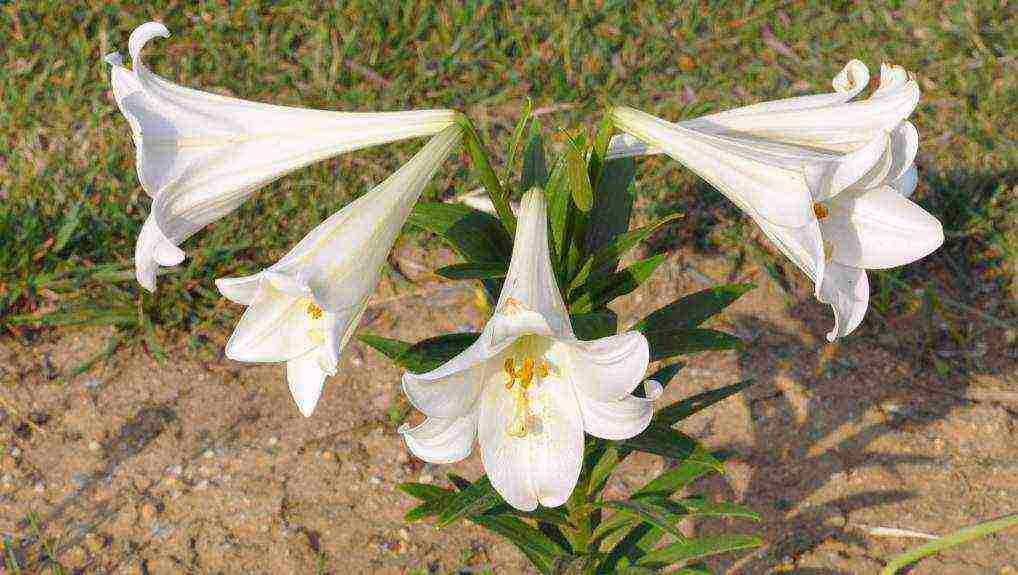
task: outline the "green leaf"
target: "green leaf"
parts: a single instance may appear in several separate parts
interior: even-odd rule
[[[675,514],[662,506],[651,505],[649,501],[631,500],[614,500],[598,504],[599,506],[612,508],[651,524],[681,540],[687,539],[673,524],[685,519],[684,515]]]
[[[614,236],[597,248],[587,248],[591,251],[597,250],[584,264],[570,284],[570,290],[575,288],[587,281],[588,277],[598,278],[601,273],[614,271],[621,256],[648,237],[663,225],[681,217],[681,214],[672,214],[645,226],[629,232]],[[588,233],[588,247],[591,232],[595,230],[598,220],[597,216],[591,216],[592,225]]]
[[[742,535],[727,535],[723,536],[707,537],[680,541],[649,552],[637,561],[637,565],[651,567],[665,567],[677,563],[706,557],[732,551],[760,546],[763,542],[759,537]]]
[[[505,172],[503,179],[505,181],[509,181],[509,174],[513,171],[516,158],[533,109],[532,100],[528,97],[525,102],[522,113],[514,129],[508,152],[508,156],[504,166]],[[523,189],[529,189],[528,186]]]
[[[453,204],[437,202],[419,202],[407,220],[412,225],[437,235],[462,257],[469,262],[507,263],[511,254],[512,241],[496,218],[488,214],[461,204]]]
[[[625,158],[608,162],[604,167],[598,183],[590,218],[590,224],[586,234],[585,245],[587,253],[595,253],[603,249],[618,236],[625,233],[628,229],[634,198],[632,183],[637,169],[634,158]]]
[[[704,392],[677,402],[658,411],[654,417],[654,422],[659,425],[671,426],[680,421],[735,394],[756,383],[756,379],[750,378],[737,383]]]
[[[398,489],[411,496],[424,501],[425,502],[408,511],[403,518],[408,522],[415,522],[438,514],[446,504],[446,497],[451,496],[454,492],[432,485],[417,483],[402,483],[397,486]]]
[[[591,497],[599,493],[604,487],[610,475],[620,460],[619,454],[617,446],[611,443],[607,443],[604,448],[604,452],[599,457],[590,474],[587,491],[589,496]]]
[[[506,515],[493,516],[488,514],[469,518],[475,523],[507,539],[521,550],[541,573],[548,574],[554,573],[558,565],[568,557],[564,549],[543,533],[518,518]]]
[[[448,497],[446,503],[438,517],[437,524],[438,528],[444,528],[464,517],[481,514],[502,503],[502,499],[494,489],[487,476],[483,476],[468,487]]]
[[[696,455],[698,461],[710,465],[719,472],[723,472],[723,463],[704,451],[696,440],[679,431],[652,423],[644,432],[632,438],[619,442],[621,446],[631,450],[640,451],[684,461]]]
[[[617,315],[610,310],[605,309],[587,313],[570,315],[571,324],[577,337],[582,340],[591,340],[609,336],[617,333]]]
[[[81,221],[83,203],[78,201],[70,210],[64,218],[53,245],[50,250],[50,253],[55,254],[59,253],[67,244],[75,232]]]
[[[739,348],[743,343],[740,339],[729,334],[711,329],[698,328],[690,329],[679,328],[674,330],[668,330],[664,329],[643,331],[649,343],[651,352],[651,362],[675,356],[705,351],[719,351]]]
[[[693,481],[704,475],[717,471],[716,467],[708,463],[691,458],[677,466],[667,469],[634,493],[630,498],[635,499],[646,497],[668,497],[687,486]],[[694,452],[693,457],[701,458],[709,453],[699,445],[700,453]]]
[[[963,528],[955,532],[912,549],[891,559],[880,575],[894,575],[901,569],[914,562],[926,557],[956,546],[991,534],[1010,527],[1018,526],[1018,512],[998,519],[984,522],[971,526]]]
[[[571,205],[570,195],[568,190],[567,161],[567,154],[563,154],[558,158],[545,187],[545,196],[548,204],[547,211],[549,220],[551,251],[555,254],[563,254],[566,222]],[[558,258],[553,258],[553,263],[558,264]]]
[[[658,255],[639,261],[622,270],[604,278],[589,283],[571,294],[570,311],[574,313],[585,313],[604,306],[616,298],[631,292],[650,277],[653,272],[666,259],[666,253]]]
[[[688,498],[674,501],[674,503],[687,509],[689,513],[694,515],[724,517],[732,517],[747,518],[760,522],[761,518],[759,514],[742,505],[736,503],[724,501],[720,502],[711,501],[703,498]]]
[[[414,344],[367,334],[359,336],[360,340],[377,350],[401,367],[415,373],[420,373],[432,370],[444,363],[471,345],[480,334],[472,332],[447,334],[423,340]]]
[[[378,351],[395,362],[399,356],[409,350],[412,344],[398,340],[391,339],[369,334],[364,334],[359,336],[360,340]]]
[[[549,178],[548,169],[545,156],[543,141],[541,135],[541,123],[535,119],[532,126],[530,135],[524,152],[521,185],[521,190],[528,190],[534,187],[546,188]]]
[[[396,358],[396,362],[401,366],[414,373],[421,373],[433,370],[451,359],[470,346],[480,334],[475,332],[446,334],[426,339],[416,343]]]
[[[647,378],[658,382],[663,388],[667,387],[678,371],[685,367],[685,363],[677,362],[664,367],[663,367]]]
[[[435,271],[436,274],[448,279],[459,280],[490,279],[493,278],[504,278],[507,272],[507,265],[501,262],[466,262],[468,263],[455,264],[443,267]]]
[[[569,185],[573,201],[577,208],[582,212],[590,212],[593,206],[593,192],[588,172],[588,167],[585,150],[574,142],[570,142],[570,146],[566,153]]]
[[[515,233],[516,219],[509,206],[509,196],[495,172],[491,166],[488,155],[471,121],[465,116],[461,114],[456,118],[463,131],[463,145],[492,201],[505,232],[506,237],[510,239]]]
[[[755,287],[752,283],[723,285],[703,290],[686,296],[651,313],[632,328],[642,331],[688,329],[697,327],[709,318],[717,314],[730,305],[740,297]]]

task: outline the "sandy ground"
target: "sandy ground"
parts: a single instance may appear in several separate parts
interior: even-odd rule
[[[435,467],[411,458],[385,415],[396,395],[399,372],[365,344],[352,344],[312,418],[303,419],[290,401],[280,365],[250,366],[225,360],[220,353],[227,333],[202,334],[208,344],[197,350],[170,341],[170,360],[161,366],[142,346],[120,350],[112,360],[62,384],[55,375],[103,348],[111,330],[104,328],[41,332],[30,341],[0,338],[0,375],[4,382],[0,412],[0,536],[9,538],[29,573],[50,570],[36,559],[48,547],[68,573],[391,573],[532,572],[523,556],[509,545],[466,523],[439,532],[427,523],[405,525],[401,516],[414,502],[394,487],[407,480],[444,484],[448,469],[473,478],[482,471],[476,454],[459,465]],[[763,524],[703,522],[684,527],[692,532],[758,530],[769,544],[757,552],[713,562],[718,572],[747,575],[761,573],[839,574],[876,573],[887,558],[921,541],[872,535],[872,527],[888,527],[937,534],[1016,510],[1018,498],[1018,404],[1008,402],[1015,389],[1015,343],[996,333],[978,362],[964,376],[936,377],[926,353],[904,349],[901,333],[928,328],[909,317],[888,324],[871,314],[859,334],[834,347],[822,338],[831,321],[829,309],[814,302],[804,281],[791,296],[757,270],[733,279],[724,260],[696,259],[695,273],[680,256],[673,256],[646,288],[626,298],[618,307],[623,326],[679,295],[701,289],[704,281],[752,280],[760,285],[713,323],[753,342],[748,351],[705,354],[690,358],[662,403],[755,375],[759,385],[681,424],[683,430],[732,455],[727,476],[703,480],[695,490],[742,501],[763,514]],[[360,330],[413,341],[445,331],[476,329],[484,322],[469,284],[437,284],[424,270],[451,258],[439,250],[427,257],[404,249],[396,257],[416,284],[385,285]],[[1018,532],[1011,530],[921,562],[912,574],[1018,574]],[[659,457],[634,457],[610,483],[611,494],[622,495],[662,468]],[[30,513],[48,545],[41,546]]]

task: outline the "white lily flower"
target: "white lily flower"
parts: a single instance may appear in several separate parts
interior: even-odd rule
[[[918,148],[918,133],[907,119],[920,98],[918,86],[901,67],[883,66],[880,87],[866,100],[850,102],[868,82],[868,71],[859,61],[852,61],[834,80],[835,92],[763,103],[673,124],[632,109],[618,108],[612,112],[617,127],[628,133],[612,139],[610,158],[664,152],[700,175],[754,219],[768,238],[814,281],[816,298],[833,306],[836,326],[827,336],[831,341],[856,329],[866,312],[869,290],[865,270],[902,266],[930,254],[944,242],[941,223],[908,199],[917,181],[914,159]]]
[[[259,189],[286,174],[318,161],[357,149],[408,138],[434,135],[454,123],[456,114],[450,110],[428,110],[388,113],[347,113],[271,105],[222,96],[176,85],[148,70],[140,56],[144,45],[154,37],[169,37],[168,28],[154,21],[135,28],[129,40],[132,69],[125,68],[118,53],[108,55],[106,61],[112,64],[111,83],[117,105],[130,124],[136,151],[136,167],[141,185],[155,201],[136,245],[135,262],[137,279],[146,289],[154,290],[157,267],[180,264],[185,254],[176,246],[203,227],[233,211]]]
[[[226,345],[226,357],[243,362],[285,362],[288,385],[301,413],[310,417],[321,394],[326,376],[335,374],[342,350],[353,333],[379,280],[387,255],[425,186],[462,138],[459,126],[451,126],[431,139],[414,157],[383,182],[318,225],[278,262],[260,273],[248,277],[218,279],[217,286],[226,297],[248,307]]]
[[[660,394],[661,386],[652,380],[645,382],[646,398],[630,395],[643,379],[649,360],[649,345],[644,335],[634,331],[590,341],[579,341],[575,336],[552,270],[548,244],[546,205],[542,193],[536,189],[526,193],[522,201],[513,252],[504,287],[492,316],[475,344],[432,372],[420,374],[404,373],[403,388],[412,403],[428,417],[420,426],[399,429],[413,453],[426,461],[446,464],[467,457],[477,436],[485,469],[494,487],[511,506],[523,510],[533,510],[539,504],[552,507],[564,504],[575,486],[582,466],[585,431],[593,436],[616,440],[636,436],[648,426],[653,412],[652,401]]]

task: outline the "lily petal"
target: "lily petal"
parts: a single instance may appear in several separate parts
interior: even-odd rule
[[[663,392],[662,386],[654,380],[644,381],[645,397],[630,395],[614,401],[599,401],[579,393],[577,396],[579,400],[584,424],[584,430],[591,435],[607,440],[624,440],[642,433],[650,423],[654,412],[653,403]]]
[[[526,511],[535,509],[538,503],[548,507],[556,507],[565,503],[576,484],[582,465],[584,443],[582,414],[571,385],[561,377],[544,377],[539,386],[531,391],[532,418],[528,422],[529,432],[523,437],[510,436],[508,432],[515,408],[513,396],[498,385],[488,385],[481,400],[478,424],[478,436],[484,467],[496,491],[513,507]]]
[[[574,341],[568,344],[569,376],[579,395],[601,402],[612,402],[628,396],[639,384],[643,378],[649,363],[649,344],[645,336],[636,330],[591,341]]]
[[[899,194],[906,198],[910,198],[914,192],[918,184],[919,178],[918,171],[915,165],[912,165],[904,174],[894,181],[890,182],[891,187],[895,189]]]
[[[270,282],[263,279],[259,284],[258,292],[251,304],[246,310],[226,345],[226,355],[231,359],[247,362],[280,362],[303,356],[322,343],[311,335],[317,332],[324,336],[324,327],[328,323],[311,318],[305,310],[309,302],[276,289]]]
[[[465,416],[447,419],[430,417],[416,427],[411,428],[405,424],[397,430],[402,434],[410,451],[419,458],[430,463],[439,464],[454,463],[467,457],[471,452],[477,428],[476,411]]]
[[[891,180],[896,180],[901,178],[914,167],[914,161],[917,155],[919,144],[919,138],[918,131],[912,123],[907,121],[900,124],[891,133],[891,148],[893,161],[887,177]]]
[[[324,382],[328,373],[321,367],[320,350],[316,348],[301,356],[286,361],[286,371],[288,386],[301,414],[305,417],[311,416],[322,393]]]
[[[547,209],[543,193],[538,189],[532,189],[523,195],[512,255],[503,288],[495,308],[496,314],[506,317],[501,338],[535,332],[529,330],[541,328],[541,323],[530,312],[542,318],[550,333],[540,335],[571,338],[573,333],[568,314],[553,272],[547,235]]]
[[[151,73],[141,58],[142,47],[152,38],[170,36],[164,25],[152,21],[134,30],[129,43],[134,69],[126,70],[116,56],[107,59],[114,67],[111,80],[118,106],[129,122],[137,150],[136,160],[140,183],[155,200],[151,211],[164,237],[175,246],[206,225],[230,213],[261,187],[296,169],[345,152],[402,139],[436,134],[455,122],[455,111],[433,110],[392,113],[342,113],[262,104],[181,87]],[[143,259],[149,264],[158,259],[151,257]]]
[[[617,107],[612,110],[613,119],[618,128],[663,151],[706,180],[742,209],[750,211],[778,225],[799,227],[814,217],[810,209],[812,196],[802,175],[805,163],[831,161],[836,157],[801,148],[763,141],[751,141],[710,134],[671,123],[631,108]]]
[[[945,241],[941,222],[887,185],[858,195],[836,198],[832,204],[830,217],[821,222],[824,237],[834,245],[833,260],[845,265],[867,269],[881,269],[895,267],[913,262],[935,251]]]
[[[818,221],[814,220],[801,227],[796,228],[776,226],[758,217],[753,217],[754,221],[769,240],[787,257],[815,283],[815,294],[818,298],[826,264],[825,247],[820,225]]]
[[[827,340],[833,342],[838,338],[846,336],[856,329],[861,323],[864,317],[868,306],[869,290],[868,280],[865,270],[840,264],[832,261],[826,268],[819,300],[832,306],[834,312],[835,324],[833,330],[827,334]]]

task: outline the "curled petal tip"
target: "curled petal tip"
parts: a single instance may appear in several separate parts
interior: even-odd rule
[[[141,50],[146,43],[153,38],[158,37],[168,38],[170,33],[166,26],[159,22],[148,22],[136,28],[131,34],[129,41],[129,49],[132,59],[136,59],[139,57]]]
[[[104,56],[103,60],[108,64],[115,66],[123,66],[123,57],[117,52],[112,52]]]
[[[845,65],[845,66],[832,81],[833,88],[838,92],[857,92],[862,90],[869,82],[869,72],[867,66],[861,61],[857,59],[853,59]]]

